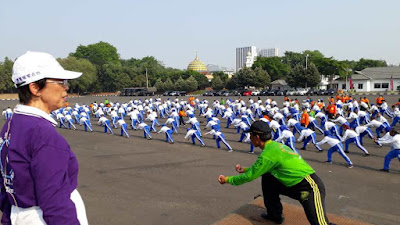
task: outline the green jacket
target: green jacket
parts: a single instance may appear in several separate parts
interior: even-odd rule
[[[277,142],[269,140],[265,144],[264,149],[258,157],[255,163],[249,168],[245,168],[245,172],[239,175],[235,176],[231,176],[227,178],[228,182],[233,185],[240,185],[251,181],[259,177],[268,172],[270,173],[286,186],[290,187],[295,185],[302,181],[305,177],[315,172],[302,157],[287,146]]]

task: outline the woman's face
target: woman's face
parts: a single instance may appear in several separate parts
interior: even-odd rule
[[[45,108],[48,109],[48,113],[49,113],[54,110],[58,109],[62,107],[66,101],[68,87],[66,82],[63,81],[65,80],[53,79],[48,79],[47,78],[45,87],[40,90],[41,97],[40,95],[41,100],[43,103]]]

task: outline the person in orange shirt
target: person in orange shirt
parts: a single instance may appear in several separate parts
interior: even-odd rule
[[[391,106],[394,108],[395,107],[400,107],[400,97],[398,101],[398,102]]]
[[[300,123],[303,127],[307,128],[309,124],[309,115],[307,111],[307,108],[303,108],[303,113],[301,117]]]
[[[330,104],[326,107],[326,111],[327,113],[329,118],[334,119],[336,117],[337,109],[336,111],[336,106],[331,102],[328,103]]]
[[[382,95],[380,95],[376,100],[376,104],[380,106],[382,103],[384,99]]]
[[[184,117],[186,116],[186,112],[185,111],[181,109],[178,114],[179,116],[179,125],[186,125],[183,118]]]

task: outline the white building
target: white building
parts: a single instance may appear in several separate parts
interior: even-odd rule
[[[361,71],[356,71],[356,73],[351,76],[353,84],[354,90],[357,92],[379,92],[392,91],[396,91],[398,86],[400,86],[400,66],[394,66],[392,67],[381,67],[367,68]],[[350,77],[347,80],[347,89],[346,86],[346,79],[338,79],[333,82],[333,87],[339,89],[347,90],[350,89]],[[390,81],[392,77],[393,83],[393,88]]]
[[[273,57],[277,56],[278,58],[279,54],[279,48],[272,48],[268,49],[262,49],[259,51],[259,55],[262,57]]]
[[[251,47],[246,47],[236,48],[236,72],[237,72],[246,65],[247,57],[247,55],[250,51],[250,55],[252,58],[252,62],[254,62],[256,60],[257,56],[257,51],[255,46],[249,46]]]

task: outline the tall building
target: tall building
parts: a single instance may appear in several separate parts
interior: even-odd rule
[[[263,57],[270,57],[279,56],[279,48],[272,48],[268,49],[261,49],[259,53],[260,56]]]
[[[246,65],[246,63],[248,54],[249,52],[252,60],[251,65],[255,61],[257,57],[257,53],[256,48],[255,46],[249,46],[251,47],[246,47],[236,48],[236,72],[237,72]]]

